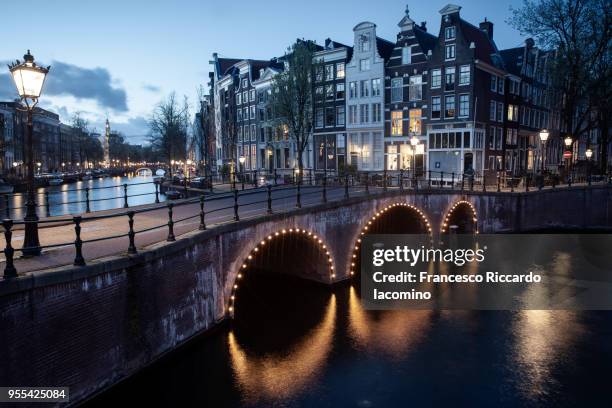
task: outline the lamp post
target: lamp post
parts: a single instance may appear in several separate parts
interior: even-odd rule
[[[410,138],[410,143],[412,147],[412,165],[413,179],[416,187],[416,150],[417,146],[419,143],[419,139],[414,135]]]
[[[175,160],[171,160],[170,162],[169,175],[170,178],[172,183],[172,170],[175,163]]]
[[[586,152],[585,150],[585,154],[587,161],[587,179],[590,186],[591,176],[591,161],[593,154],[593,152],[591,148],[587,148]]]
[[[24,56],[24,62],[17,61],[13,64],[9,65],[9,69],[21,100],[23,103],[23,108],[27,114],[26,138],[27,194],[25,222],[25,233],[22,254],[25,256],[33,256],[40,255],[41,252],[38,234],[38,217],[36,213],[36,206],[34,194],[34,178],[33,145],[32,141],[33,125],[32,112],[39,99],[45,79],[49,71],[50,67],[45,68],[38,66],[34,63],[34,59],[29,50]]]
[[[539,134],[540,139],[542,143],[541,152],[541,168],[542,174],[544,173],[545,165],[545,148],[549,135],[549,131],[546,129],[542,129]]]
[[[242,186],[241,184],[241,189],[244,190],[244,164],[246,160],[245,156],[240,156],[239,158],[240,168],[241,178]]]
[[[564,143],[566,147],[566,152],[570,152],[570,156],[568,158],[568,179],[571,175],[572,160],[573,154],[570,149],[573,143],[573,141],[572,137],[568,135],[564,140]]]

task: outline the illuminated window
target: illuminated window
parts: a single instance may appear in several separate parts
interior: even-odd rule
[[[409,120],[410,132],[417,134],[421,134],[421,119],[422,113],[421,109],[411,109],[409,112]]]
[[[399,110],[397,111],[392,111],[391,114],[391,134],[395,136],[401,136],[403,133],[403,127],[402,129],[403,121],[403,112]]]

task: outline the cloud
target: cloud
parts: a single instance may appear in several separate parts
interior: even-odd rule
[[[160,92],[161,88],[158,86],[150,84],[143,84],[142,87],[144,90],[156,93],[159,92]]]
[[[78,99],[87,99],[95,101],[100,107],[119,112],[127,112],[127,94],[123,88],[113,86],[111,76],[108,70],[100,67],[89,69],[58,61],[52,61],[51,70],[46,80],[44,93],[49,96],[72,96]],[[13,82],[7,69],[0,74],[0,99],[14,99],[16,95]],[[6,66],[6,62],[2,62],[2,66]]]

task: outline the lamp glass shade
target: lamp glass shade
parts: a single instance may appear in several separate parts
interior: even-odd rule
[[[571,146],[571,145],[573,141],[571,137],[569,136],[567,136],[564,140],[564,142],[567,147]]]
[[[242,164],[244,164],[244,163],[246,159],[244,156],[242,156],[239,158],[239,162]]]
[[[410,142],[413,147],[419,144],[419,139],[415,136],[413,136],[410,140]]]
[[[591,150],[590,148],[586,150],[585,153],[586,158],[589,159],[592,157],[593,153],[592,148]]]
[[[546,142],[549,136],[549,133],[547,129],[543,129],[539,134],[540,139],[542,142]]]
[[[23,63],[11,69],[12,76],[19,95],[22,98],[38,99],[40,96],[47,72],[47,70],[28,63]]]

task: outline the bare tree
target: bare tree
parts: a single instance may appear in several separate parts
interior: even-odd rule
[[[520,8],[512,10],[513,15],[508,22],[523,34],[533,36],[541,46],[553,52],[548,74],[554,90],[560,97],[556,99],[565,131],[574,140],[597,125],[597,117],[602,115],[593,115],[597,110],[606,107],[610,97],[610,77],[609,66],[612,25],[612,6],[609,0],[525,0]],[[598,90],[597,99],[590,96],[594,90]],[[602,151],[608,148],[602,145]]]
[[[153,150],[157,151],[161,158],[167,162],[171,160],[186,160],[186,150],[187,134],[190,126],[189,115],[189,107],[187,98],[185,96],[182,105],[177,101],[176,95],[173,91],[167,99],[160,102],[156,107],[149,120],[150,135],[149,140]]]
[[[194,147],[199,152],[200,156],[204,162],[204,172],[207,176],[211,174],[211,159],[212,155],[211,140],[214,136],[214,118],[210,103],[212,99],[209,94],[208,96],[201,85],[198,89],[198,98],[200,103],[198,121],[197,125],[199,128],[194,130]]]
[[[295,144],[299,171],[299,176],[302,177],[304,165],[304,152],[308,145],[312,127],[313,115],[312,111],[313,93],[311,82],[316,63],[313,60],[316,45],[309,41],[297,40],[287,51],[284,58],[287,63],[286,69],[274,77],[271,88],[272,89],[270,103],[276,123],[284,127]]]

